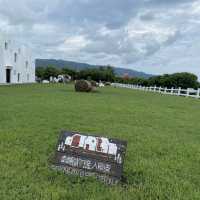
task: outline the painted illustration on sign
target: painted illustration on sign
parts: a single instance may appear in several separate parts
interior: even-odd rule
[[[64,151],[69,148],[74,149],[75,152],[76,150],[77,149],[88,154],[92,154],[101,156],[106,158],[106,157],[114,159],[117,163],[121,163],[122,161],[122,159],[120,151],[118,151],[118,147],[117,144],[113,143],[106,138],[102,137],[87,136],[78,134],[74,134],[66,137],[65,141],[61,141],[63,142],[58,146],[58,151],[66,152]]]
[[[62,131],[56,150],[56,154],[53,163],[56,166],[62,166],[69,167],[90,172],[92,173],[96,173],[96,175],[101,174],[111,178],[111,177],[117,180],[120,180],[122,175],[124,158],[127,144],[125,141],[118,140],[114,139],[110,139],[103,137],[87,135],[88,134],[82,134],[75,132]]]

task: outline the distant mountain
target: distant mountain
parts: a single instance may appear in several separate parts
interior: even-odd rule
[[[130,75],[129,76],[129,77],[133,77],[144,78],[146,79],[151,77],[156,75],[149,74],[142,72],[134,70],[124,68],[120,68],[116,67],[114,68],[115,70],[115,74],[122,77],[123,76],[126,74]]]
[[[101,66],[99,65],[93,65],[85,63],[82,63],[70,61],[61,60],[49,59],[36,59],[36,68],[39,67],[43,66],[41,67],[53,66],[57,68],[61,68],[65,67],[76,70],[82,70],[87,68],[91,69],[92,68],[97,68]],[[141,72],[134,70],[123,68],[114,67],[115,74],[118,76],[124,76],[122,75],[127,74],[131,77],[137,77],[144,78],[148,78],[154,76],[151,74],[147,74],[143,72]]]

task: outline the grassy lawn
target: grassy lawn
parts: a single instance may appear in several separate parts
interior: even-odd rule
[[[124,199],[170,199],[190,200],[200,199],[200,101],[195,99],[163,95],[126,89],[118,89],[110,87],[104,88],[95,93],[75,93],[72,85],[67,86],[59,85],[26,85],[22,86],[0,86],[0,200],[16,199],[67,200],[85,199],[89,200]],[[96,134],[127,140],[128,144],[124,173],[127,179],[127,184],[109,187],[92,179],[81,179],[71,176],[67,176],[49,169],[48,159],[54,152],[60,129],[77,131]]]

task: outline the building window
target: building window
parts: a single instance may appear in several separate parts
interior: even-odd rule
[[[8,48],[8,44],[9,43],[5,42],[5,50],[9,49]]]
[[[17,53],[14,53],[14,62],[17,62]]]
[[[26,68],[28,68],[29,62],[27,60],[25,64]]]
[[[20,72],[19,74],[18,72],[17,77],[18,82],[20,82]]]
[[[27,81],[29,81],[29,74],[27,74]]]

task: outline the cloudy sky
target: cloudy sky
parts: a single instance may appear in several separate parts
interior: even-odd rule
[[[0,32],[5,33],[19,42],[32,47],[35,58],[47,58],[64,59],[97,64],[109,64],[120,67],[124,67],[155,74],[176,72],[183,71],[193,72],[200,77],[200,0],[20,0],[16,1],[10,0],[0,0]]]

